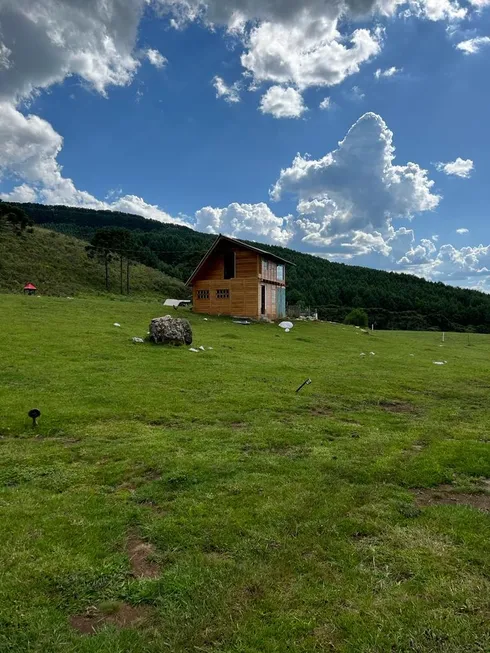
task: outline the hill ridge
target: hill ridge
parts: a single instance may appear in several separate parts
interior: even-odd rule
[[[446,329],[490,332],[490,296],[479,291],[450,286],[405,273],[385,271],[329,261],[317,256],[274,245],[260,243],[260,247],[273,252],[295,263],[296,267],[289,268],[287,278],[289,304],[302,304],[319,310],[320,317],[341,322],[353,307],[365,308],[369,315],[370,323],[376,323],[378,328],[399,329]],[[87,240],[101,227],[125,227],[133,233],[139,261],[185,282],[212,242],[214,235],[201,233],[185,226],[163,223],[130,214],[71,207],[28,204],[20,204],[37,224]]]

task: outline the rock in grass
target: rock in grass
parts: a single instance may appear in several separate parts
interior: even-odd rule
[[[193,339],[191,325],[187,319],[177,318],[168,315],[166,316],[153,319],[150,325],[150,340],[156,344],[165,344],[177,346],[186,345],[191,345]]]

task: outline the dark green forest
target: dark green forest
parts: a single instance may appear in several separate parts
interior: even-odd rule
[[[285,248],[260,244],[262,248],[273,252],[295,264],[288,268],[288,303],[318,310],[320,318],[342,322],[353,308],[364,308],[369,317],[369,322],[382,329],[443,330],[490,332],[490,296],[484,293],[427,281],[411,275],[381,271],[368,268],[332,262]],[[48,206],[36,204],[19,204],[34,222],[44,227],[94,243],[98,229],[119,229],[119,242],[124,242],[124,254],[133,260],[158,269],[185,282],[213,241],[214,236],[197,232],[189,228],[166,224],[123,213],[58,206]],[[131,231],[121,241],[121,229]]]

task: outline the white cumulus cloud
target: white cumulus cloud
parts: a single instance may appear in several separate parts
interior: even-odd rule
[[[464,19],[468,15],[468,10],[460,5],[456,0],[409,0],[408,7],[402,14],[407,17],[414,16],[427,19],[433,21],[447,21],[451,23]]]
[[[284,88],[280,86],[271,86],[261,100],[260,107],[260,111],[265,114],[270,114],[277,118],[299,118],[307,109],[303,101],[302,95],[295,88]]]
[[[320,102],[319,107],[322,110],[328,110],[332,108],[332,104],[331,99],[330,97],[326,97]]]
[[[469,178],[474,168],[474,162],[470,159],[462,159],[461,157],[457,157],[454,161],[445,163],[439,161],[436,165],[436,169],[441,172],[445,173],[447,175],[457,176],[463,178]]]
[[[222,208],[205,207],[196,212],[196,222],[195,226],[197,230],[215,234],[221,233],[233,237],[251,240],[257,240],[285,246],[291,239],[293,235],[290,226],[291,216],[281,217],[276,216],[266,203],[250,204],[231,203],[228,207]]]
[[[384,70],[378,68],[375,72],[373,76],[377,79],[386,78],[391,78],[402,72],[402,69],[397,68],[394,66]]]
[[[167,58],[162,55],[158,50],[150,48],[146,50],[146,57],[150,63],[158,69],[163,69],[168,62]]]
[[[125,85],[130,82],[139,65],[134,49],[139,22],[145,5],[145,0],[46,0],[1,0],[0,5],[0,59],[3,63],[0,67],[0,100],[16,100],[29,95],[41,88],[46,88],[70,75],[78,75],[99,92],[104,94],[109,85]]]
[[[460,50],[466,55],[475,54],[479,52],[483,47],[490,45],[490,37],[486,36],[482,37],[477,37],[467,40],[459,42],[455,47]]]
[[[241,100],[240,93],[242,86],[240,82],[235,82],[232,86],[227,85],[223,79],[219,76],[215,76],[212,83],[216,91],[216,97],[224,99],[228,104],[239,103]]]
[[[368,61],[381,51],[380,34],[364,29],[357,29],[347,38],[342,37],[336,29],[332,29],[331,21],[318,19],[313,24],[300,21],[297,25],[287,26],[277,23],[264,22],[253,29],[247,42],[248,51],[242,55],[241,61],[245,69],[251,73],[256,82],[271,82],[275,84],[292,84],[301,90],[314,86],[330,86],[338,84],[347,77],[359,71],[361,64]]]
[[[466,228],[458,228],[457,230],[456,228],[456,233],[463,235],[469,233],[469,230]]]
[[[316,160],[298,154],[289,168],[282,170],[278,180],[271,191],[271,197],[277,200],[288,194],[298,197],[298,218],[295,225],[301,235],[301,242],[331,249],[350,248],[353,253],[362,254],[369,250],[387,255],[395,245],[398,238],[403,238],[406,244],[413,239],[413,234],[408,229],[400,233],[393,228],[392,221],[397,218],[409,219],[415,214],[435,209],[441,198],[432,192],[434,182],[429,179],[427,171],[414,163],[394,165],[393,135],[381,117],[373,113],[365,113],[351,128],[337,149]]]
[[[0,199],[5,201],[18,202],[38,202],[38,196],[36,190],[32,188],[27,184],[25,183],[15,187],[11,192],[7,193],[0,193]]]

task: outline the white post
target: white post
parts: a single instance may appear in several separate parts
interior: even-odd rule
[[[374,324],[373,322],[371,329],[373,332],[374,330]]]
[[[445,332],[443,332],[442,335],[442,341],[444,344],[445,340]]]

